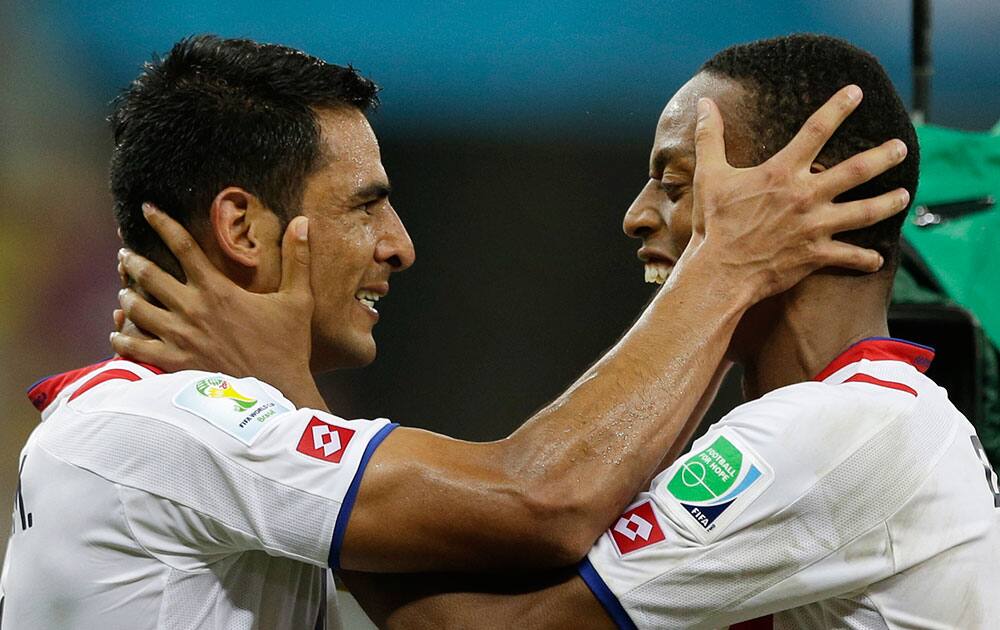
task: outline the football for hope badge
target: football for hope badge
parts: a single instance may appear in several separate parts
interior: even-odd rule
[[[704,542],[714,539],[758,496],[773,482],[773,473],[770,467],[746,446],[733,437],[720,435],[707,447],[699,452],[689,455],[677,469],[666,485],[667,495],[675,501],[667,502],[675,512],[678,506],[682,514],[695,522],[688,529]]]
[[[205,419],[217,427],[248,445],[252,443],[268,419],[290,410],[268,394],[258,382],[247,379],[232,379],[221,376],[201,378],[188,385],[175,396],[173,402],[175,406]]]

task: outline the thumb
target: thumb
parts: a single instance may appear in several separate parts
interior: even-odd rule
[[[727,164],[724,137],[724,125],[721,114],[713,101],[708,98],[699,98],[697,105],[697,120],[695,136],[696,170],[710,166]]]
[[[290,222],[283,237],[282,248],[282,276],[279,291],[284,292],[310,292],[310,253],[308,239],[308,219],[303,216],[297,216]]]

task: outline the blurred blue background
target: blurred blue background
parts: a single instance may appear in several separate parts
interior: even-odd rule
[[[395,281],[377,332],[380,357],[371,369],[322,378],[332,409],[346,416],[384,416],[474,440],[502,437],[574,379],[632,321],[651,293],[620,226],[622,213],[646,179],[647,152],[659,111],[672,93],[713,53],[734,43],[805,30],[841,36],[877,55],[905,98],[910,99],[910,3],[906,0],[667,2],[270,2],[261,1],[79,2],[0,0],[0,327],[0,392],[6,413],[0,429],[0,497],[14,495],[17,452],[38,419],[22,393],[38,377],[96,361],[108,355],[107,335],[116,301],[115,253],[118,247],[106,184],[111,143],[105,121],[108,102],[155,52],[164,53],[181,37],[202,31],[286,44],[340,64],[352,64],[383,87],[383,107],[372,117],[395,188],[394,202],[416,242],[418,265]],[[990,129],[1000,117],[1000,3],[995,0],[938,0],[934,2],[932,123],[969,129]],[[730,383],[725,405],[739,396]]]
[[[138,66],[154,52],[165,52],[177,38],[199,31],[289,44],[338,63],[351,63],[385,87],[384,123],[396,127],[463,129],[470,125],[513,131],[531,123],[533,132],[558,133],[577,123],[598,126],[601,133],[649,130],[651,112],[711,54],[733,43],[799,31],[821,32],[844,37],[879,56],[903,93],[910,94],[909,57],[910,1],[904,0],[701,2],[687,0],[662,2],[440,2],[211,2],[179,0],[168,3],[116,2],[57,2],[32,4],[15,11],[11,25],[32,39],[36,54],[48,48],[97,103],[103,103],[134,77]],[[994,0],[936,0],[932,19],[936,75],[933,109],[937,123],[968,128],[987,128],[995,122],[1000,100],[997,33],[1000,5]]]

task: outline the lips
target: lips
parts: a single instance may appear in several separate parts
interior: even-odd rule
[[[638,252],[637,256],[644,264],[644,278],[646,283],[664,284],[674,268],[675,262],[673,258],[651,248],[647,247],[643,247]]]
[[[356,292],[355,298],[364,305],[374,310],[375,305],[382,296],[379,294],[373,291],[363,289]]]

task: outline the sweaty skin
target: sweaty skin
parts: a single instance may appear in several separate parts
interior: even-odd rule
[[[474,444],[415,429],[397,428],[375,452],[365,473],[343,543],[342,568],[377,572],[562,566],[576,562],[653,473],[682,433],[717,369],[738,321],[751,304],[788,288],[819,267],[838,266],[870,272],[881,267],[879,254],[831,239],[834,234],[872,224],[901,210],[908,200],[896,192],[861,202],[833,203],[834,197],[897,164],[905,153],[897,141],[872,149],[820,174],[810,173],[810,166],[826,140],[861,100],[860,89],[849,85],[822,107],[785,149],[760,166],[740,170],[727,164],[721,115],[709,99],[702,100],[696,135],[697,167],[693,179],[693,236],[666,284],[629,332],[565,393],[504,440]],[[126,273],[170,311],[153,306],[134,291],[126,291],[121,302],[130,320],[156,337],[150,340],[119,334],[112,339],[115,350],[124,356],[169,369],[217,369],[236,376],[252,374],[278,387],[299,406],[326,409],[308,369],[308,356],[263,361],[245,348],[266,345],[302,347],[303,322],[308,321],[309,247],[317,244],[302,237],[304,218],[292,222],[286,235],[280,290],[259,295],[242,289],[209,263],[192,237],[163,213],[152,211],[147,217],[183,265],[189,283],[183,285],[135,254],[126,253],[121,262]],[[223,324],[227,308],[241,313],[240,336]]]
[[[340,576],[373,621],[383,628],[508,628],[513,624],[526,628],[612,629],[616,626],[576,571],[563,570],[525,576],[394,575],[390,576],[340,572]],[[810,379],[840,351],[861,338],[887,335],[884,297],[891,283],[891,274],[878,273],[853,277],[819,272],[811,275],[775,298],[765,322],[743,320],[740,324],[740,337],[764,339],[765,352],[758,351],[758,343],[745,347],[734,339],[727,355],[739,362],[747,375],[767,374],[768,388],[758,390],[755,377],[746,395],[753,399],[777,387]],[[638,258],[647,265],[657,263],[668,269],[685,254],[692,237],[696,195],[691,189],[696,177],[695,128],[692,112],[699,97],[710,96],[729,114],[742,110],[744,93],[737,82],[700,73],[679,90],[661,113],[650,157],[650,178],[625,215],[622,228],[631,237],[643,240]],[[726,155],[734,161],[746,159],[749,138],[736,127]],[[664,459],[661,469],[669,465],[680,453],[696,425],[692,421]]]

